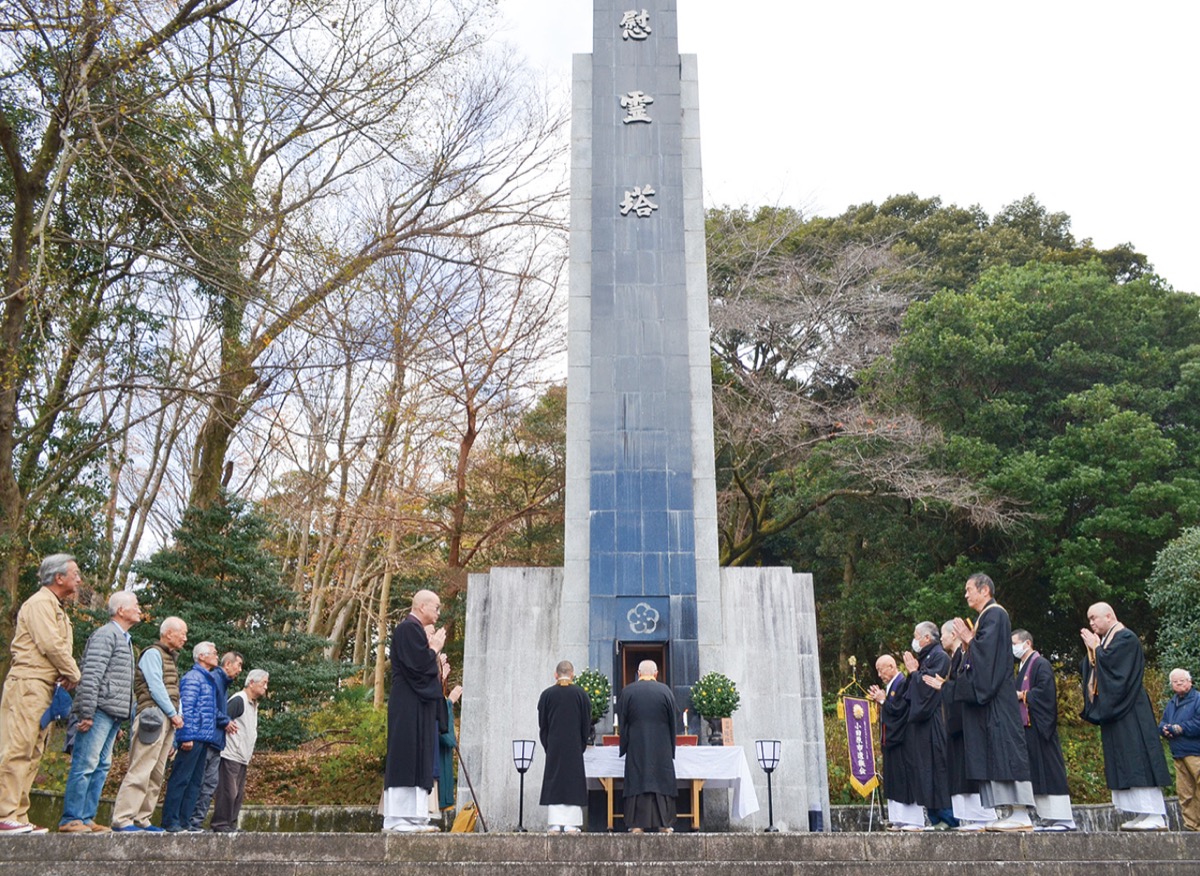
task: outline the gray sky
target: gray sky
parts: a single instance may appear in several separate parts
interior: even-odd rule
[[[777,0],[678,0],[680,51],[699,55],[705,193],[707,206],[772,204],[801,207],[807,214],[834,215],[855,204],[909,192],[965,206],[977,203],[990,214],[1031,192],[1049,210],[1069,213],[1076,239],[1091,238],[1100,249],[1131,241],[1175,288],[1200,293],[1200,259],[1196,257],[1200,195],[1197,119],[1200,114],[1200,4],[1194,0],[989,2],[847,0],[829,3]],[[570,54],[591,51],[591,0],[499,0],[508,24],[502,36],[562,88],[569,85]]]

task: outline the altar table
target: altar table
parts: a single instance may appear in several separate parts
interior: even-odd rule
[[[699,829],[699,793],[703,787],[732,789],[732,816],[742,819],[758,811],[759,805],[744,750],[741,746],[677,746],[674,761],[676,777],[679,787],[689,787],[691,791],[691,812],[679,815],[691,818],[693,829]],[[617,781],[624,777],[624,759],[616,746],[591,747],[584,752],[584,765],[589,788],[605,790],[608,804],[608,829],[612,830],[614,818],[614,795]]]

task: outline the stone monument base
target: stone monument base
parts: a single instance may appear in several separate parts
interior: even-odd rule
[[[720,569],[720,604],[700,608],[700,673],[718,670],[737,683],[742,704],[733,717],[734,742],[744,747],[762,809],[742,821],[728,818],[728,792],[705,792],[705,829],[762,830],[768,821],[766,777],[755,761],[755,739],[781,739],[783,756],[771,782],[776,826],[789,831],[829,828],[830,817],[812,578],[785,568]],[[469,580],[464,649],[460,750],[475,787],[483,814],[491,830],[510,830],[518,825],[521,781],[512,761],[512,739],[538,739],[536,706],[541,690],[553,683],[554,668],[561,659],[570,659],[581,672],[587,665],[587,606],[563,603],[563,571],[556,568],[494,568],[490,573],[472,575]],[[525,776],[523,825],[530,830],[545,830],[547,813],[538,804],[545,756],[539,744],[532,767]],[[459,774],[459,804],[469,800],[466,782]],[[611,727],[611,712],[598,727],[607,732]],[[611,677],[611,666],[596,667]]]

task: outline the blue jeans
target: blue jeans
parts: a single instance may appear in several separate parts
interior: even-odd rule
[[[111,765],[112,748],[121,723],[98,708],[93,717],[93,724],[88,732],[76,732],[70,768],[66,782],[63,814],[59,825],[75,820],[92,823],[96,814],[102,789]]]
[[[187,828],[187,817],[192,813],[199,794],[209,747],[206,743],[195,741],[191,749],[177,751],[167,785],[166,794],[163,802],[161,826],[166,830]]]

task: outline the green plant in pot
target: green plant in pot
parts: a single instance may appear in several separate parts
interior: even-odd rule
[[[708,721],[710,730],[709,744],[721,745],[721,719],[731,717],[740,704],[740,698],[734,682],[724,674],[716,672],[708,672],[691,687],[691,700],[693,706],[701,717]]]

